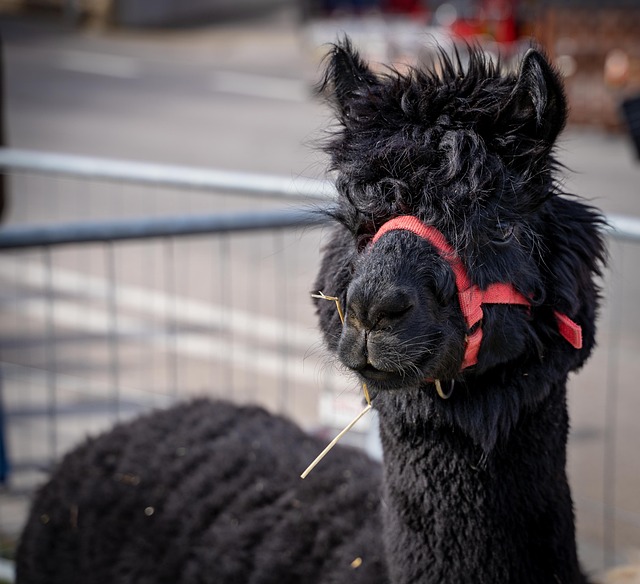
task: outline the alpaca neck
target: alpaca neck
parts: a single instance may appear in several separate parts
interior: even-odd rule
[[[489,453],[485,453],[459,430],[429,421],[411,425],[399,412],[416,408],[420,395],[389,396],[381,401],[379,409],[385,468],[383,513],[385,522],[385,541],[391,581],[395,583],[472,583],[476,584],[515,583],[585,583],[577,564],[572,505],[565,469],[568,425],[564,385],[554,388],[535,412],[523,414],[508,439],[501,442]]]

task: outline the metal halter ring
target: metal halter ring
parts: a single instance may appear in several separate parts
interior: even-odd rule
[[[445,400],[450,398],[453,392],[455,385],[455,380],[451,380],[451,387],[449,392],[445,394],[442,389],[442,387],[441,383],[439,379],[435,379],[434,382],[436,389],[437,392],[440,397]]]

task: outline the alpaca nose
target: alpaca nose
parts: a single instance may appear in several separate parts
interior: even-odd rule
[[[339,345],[338,352],[343,363],[352,370],[362,371],[376,365],[378,360],[376,356],[379,352],[376,345],[389,333],[405,322],[414,305],[413,297],[408,290],[397,286],[382,286],[376,291],[370,280],[366,280],[352,285],[347,296],[345,323]]]
[[[367,281],[354,283],[347,294],[347,306],[345,326],[352,326],[367,332],[392,327],[405,318],[414,306],[414,297],[410,290],[396,285],[379,286]]]

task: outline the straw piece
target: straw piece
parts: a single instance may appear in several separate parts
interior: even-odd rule
[[[316,458],[301,475],[302,479],[306,478],[311,471],[344,435],[372,408],[370,395],[366,383],[363,383],[362,386],[367,405],[364,410],[341,431]],[[311,294],[311,297],[335,302],[335,303],[342,325],[345,321],[339,297],[328,296],[321,291],[315,294]]]
[[[367,385],[363,381],[362,386],[363,391],[367,404],[370,405],[371,405],[371,400]]]
[[[340,298],[332,296],[327,296],[320,290],[318,293],[310,295],[314,298],[316,298],[335,302],[338,313],[342,324],[344,324],[344,314],[341,307]]]
[[[368,412],[373,408],[369,403],[360,414],[359,414],[338,434],[316,458],[306,469],[301,475],[302,480],[308,476],[308,475],[322,459],[353,426]]]
[[[339,297],[329,296],[325,295],[322,291],[315,294],[311,294],[312,298],[316,298],[335,302],[338,313],[343,326],[345,321]],[[368,405],[371,405],[371,400],[366,383],[362,384],[364,394]]]

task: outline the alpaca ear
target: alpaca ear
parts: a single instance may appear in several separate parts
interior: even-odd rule
[[[320,92],[328,91],[336,105],[343,119],[348,119],[351,115],[350,101],[360,91],[377,83],[377,78],[357,52],[352,46],[349,38],[345,36],[343,40],[333,46],[332,50],[327,57],[327,63],[324,76],[319,88]]]
[[[501,111],[498,121],[503,123],[517,132],[538,143],[543,151],[551,147],[565,124],[567,112],[566,101],[560,77],[548,62],[546,58],[536,49],[530,49],[523,58],[516,84],[505,106]]]

